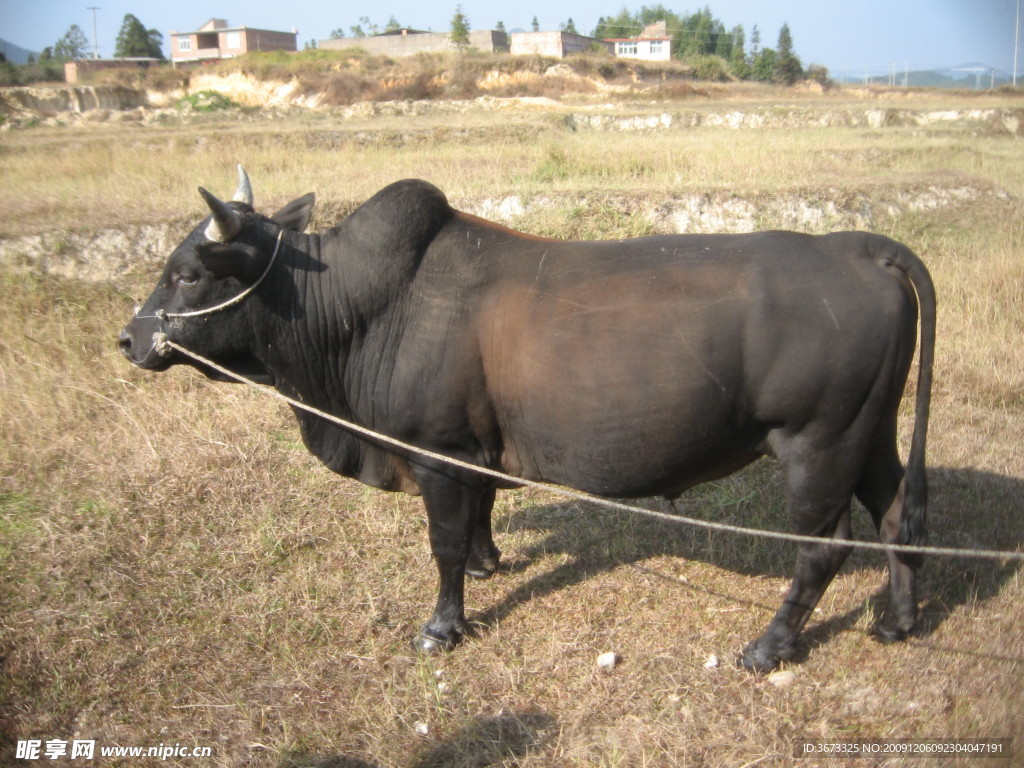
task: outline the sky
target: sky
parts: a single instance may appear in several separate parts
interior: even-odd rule
[[[853,78],[867,73],[944,68],[978,64],[1013,72],[1019,0],[744,0],[664,0],[660,3],[680,15],[707,7],[728,29],[742,24],[748,39],[756,24],[764,47],[775,47],[781,25],[789,24],[796,53],[805,65],[815,63],[827,67],[833,76]],[[233,0],[0,0],[0,39],[37,52],[61,39],[73,23],[81,27],[92,45],[94,41],[93,6],[97,7],[95,28],[100,57],[113,55],[118,32],[126,14],[134,14],[147,28],[162,32],[167,56],[170,31],[195,31],[212,17],[223,18],[233,25],[275,30],[298,30],[300,48],[311,40],[327,39],[334,28],[347,31],[365,15],[382,29],[392,16],[404,27],[447,32],[456,6],[460,4],[473,29],[491,29],[501,20],[508,30],[529,29],[535,15],[542,29],[556,29],[571,18],[582,35],[594,30],[599,17],[658,3],[615,0],[551,0],[505,3],[482,0],[452,0],[443,4],[416,0],[385,0],[372,4],[330,0],[290,0],[274,3]],[[1018,73],[1024,73],[1024,50],[1019,51]]]

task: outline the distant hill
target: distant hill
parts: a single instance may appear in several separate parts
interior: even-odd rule
[[[6,57],[9,62],[16,64],[23,64],[27,63],[30,56],[34,57],[38,60],[39,54],[20,47],[4,40],[0,38],[0,50]]]
[[[1012,82],[1012,74],[998,69],[993,72],[992,68],[977,63],[970,63],[959,66],[933,70],[904,72],[897,70],[895,74],[895,84],[899,86],[943,88],[973,89],[977,87],[987,89],[993,85],[993,73],[995,88]],[[877,84],[889,84],[891,75],[882,75],[870,78],[869,82]]]

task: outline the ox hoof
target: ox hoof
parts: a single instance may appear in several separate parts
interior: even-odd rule
[[[475,579],[484,580],[489,578],[497,572],[500,559],[500,551],[492,546],[492,550],[485,555],[479,555],[475,552],[470,554],[466,567],[466,573]]]
[[[420,654],[429,655],[436,655],[449,652],[455,649],[462,638],[462,633],[453,630],[449,632],[443,633],[425,628],[411,641],[412,649]]]
[[[870,633],[878,642],[886,645],[901,642],[905,640],[909,634],[908,630],[903,629],[895,625],[890,625],[879,622],[871,626]]]
[[[757,674],[764,674],[774,671],[782,660],[788,659],[793,655],[792,648],[775,648],[763,638],[746,645],[737,661],[737,665]]]

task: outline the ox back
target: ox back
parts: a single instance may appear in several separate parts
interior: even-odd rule
[[[695,484],[726,475],[766,454],[779,459],[794,531],[820,537],[821,544],[800,544],[792,587],[765,633],[745,647],[740,663],[759,672],[793,656],[801,629],[849,551],[851,499],[861,499],[885,543],[924,543],[926,492],[924,458],[935,328],[935,296],[928,270],[905,246],[880,236],[850,231],[817,237],[783,231],[733,235],[682,235],[602,242],[561,241],[532,237],[452,209],[440,191],[425,182],[402,181],[381,191],[337,227],[320,235],[303,235],[313,198],[303,197],[268,219],[254,212],[245,173],[235,201],[226,204],[203,191],[212,213],[172,255],[157,289],[121,335],[122,350],[135,364],[155,370],[190,361],[151,340],[165,337],[229,367],[258,376],[311,405],[429,450],[515,475],[614,497],[675,496]],[[333,470],[377,487],[423,494],[440,587],[434,613],[413,642],[422,652],[452,648],[465,633],[464,574],[487,577],[499,567],[489,519],[498,483],[486,476],[376,444],[304,411],[296,411],[306,445]],[[891,608],[874,629],[886,641],[905,637],[916,621],[915,557],[889,552]],[[916,346],[919,316],[922,338],[914,430],[906,472],[897,451],[897,414]],[[189,316],[244,290],[252,295],[196,323]]]

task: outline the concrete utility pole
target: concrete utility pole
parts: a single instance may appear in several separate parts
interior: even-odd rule
[[[1020,16],[1021,0],[1017,0],[1015,31],[1014,66],[1013,64],[1013,86],[1016,87],[1017,83],[1018,58],[1020,29]]]
[[[93,59],[99,59],[98,50],[98,40],[97,31],[96,12],[102,8],[97,7],[87,7],[87,10],[92,11],[94,33],[93,38],[94,52]]]

